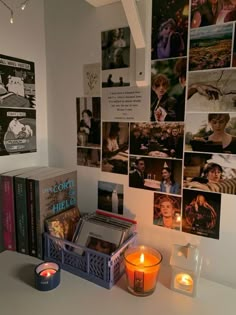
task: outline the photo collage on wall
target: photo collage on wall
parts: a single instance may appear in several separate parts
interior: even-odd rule
[[[3,55],[0,55],[0,156],[23,153],[36,152],[36,109],[35,86],[35,67],[33,62]]]
[[[99,105],[95,105],[97,96],[91,94],[86,100],[77,98],[78,144],[78,165],[84,166],[97,167],[102,171],[126,176],[129,189],[153,191],[153,225],[185,232],[214,239],[220,239],[221,194],[236,194],[236,89],[234,89],[236,74],[234,67],[236,58],[235,35],[236,5],[233,1],[189,0],[153,0],[152,6],[151,61],[151,69],[150,100],[142,104],[148,113],[142,120],[142,112],[138,119],[128,113],[129,107],[117,97],[117,94],[124,95],[127,100],[136,92],[130,90],[130,48],[132,44],[132,37],[128,27],[101,32],[101,81],[102,91]],[[98,208],[117,213],[112,204],[113,189],[117,192],[120,183],[98,182]],[[90,109],[89,117],[100,122],[97,126],[100,130],[98,143],[89,140],[90,128],[83,130],[83,111]],[[126,110],[130,119],[116,119],[114,109],[110,118],[108,114],[100,116],[109,104],[117,110]],[[118,94],[108,93],[104,103],[103,96],[110,86],[116,89]],[[116,50],[122,52],[122,58],[117,65]],[[123,200],[125,192],[122,184],[121,189],[119,200]],[[123,214],[121,209],[118,214]]]

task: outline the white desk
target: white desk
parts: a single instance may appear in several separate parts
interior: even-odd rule
[[[236,315],[236,290],[204,279],[200,279],[198,295],[195,299],[172,291],[168,288],[169,284],[168,277],[169,273],[166,268],[162,268],[156,290],[153,295],[146,297],[137,297],[132,295],[126,291],[125,280],[124,276],[110,291],[62,270],[60,286],[55,289],[47,292],[38,291],[34,287],[34,279],[33,272],[34,268],[40,261],[34,258],[13,252],[6,251],[0,254],[0,315],[7,315],[72,315],[76,314],[85,315],[109,315],[147,315],[151,314],[166,315]]]

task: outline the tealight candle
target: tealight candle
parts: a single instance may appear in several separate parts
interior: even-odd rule
[[[193,286],[193,280],[191,276],[190,275],[181,273],[182,274],[177,275],[176,278],[176,286],[180,289],[187,291],[191,291]]]
[[[35,269],[35,285],[38,290],[43,291],[47,291],[51,290],[55,288],[59,285],[60,281],[60,267],[57,263],[51,262],[46,262],[38,265]]]
[[[125,260],[126,278],[127,278],[128,290],[132,293],[136,295],[143,296],[149,295],[153,293],[155,289],[158,275],[159,274],[160,266],[162,259],[161,253],[154,249],[144,246],[138,246],[136,247],[132,247],[127,249],[124,255]]]

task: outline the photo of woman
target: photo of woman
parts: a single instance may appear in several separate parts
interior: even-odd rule
[[[210,152],[221,153],[236,154],[236,129],[235,131],[236,116],[235,114],[223,113],[209,113],[206,120],[201,118],[205,117],[201,114],[187,114],[186,133],[186,151],[190,150],[191,151]],[[197,121],[198,126],[200,125],[196,131],[196,127],[194,121]],[[195,128],[196,132],[192,132]]]

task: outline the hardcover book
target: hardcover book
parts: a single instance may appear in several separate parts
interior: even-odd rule
[[[28,220],[28,206],[27,202],[28,200],[27,195],[26,178],[34,174],[40,173],[47,169],[47,167],[38,167],[30,171],[23,172],[23,173],[14,177],[15,200],[15,211],[16,233],[16,247],[18,252],[25,254],[29,254],[29,242],[28,227],[29,229]]]
[[[3,248],[7,250],[16,250],[16,240],[15,217],[15,200],[14,195],[15,197],[14,184],[14,177],[27,171],[32,171],[38,167],[29,167],[27,168],[18,169],[11,171],[2,173],[0,176],[0,184],[1,196],[0,201],[1,215],[2,225],[1,223]]]
[[[53,215],[61,212],[77,205],[77,171],[75,170],[62,169],[54,174],[46,176],[36,176],[32,177],[33,181],[33,190],[35,202],[34,204],[35,208],[36,222],[36,233],[37,253],[37,257],[41,259],[43,258],[43,248],[42,235],[44,231],[44,223],[45,219]]]
[[[37,246],[36,235],[37,237],[36,228],[36,219],[35,204],[34,185],[34,181],[31,177],[27,177],[26,180],[27,203],[27,208],[28,228],[29,252],[29,255],[37,257]],[[40,177],[47,176],[53,176],[57,171],[58,173],[59,168],[49,167],[48,167],[44,169],[39,173],[33,174],[35,176],[42,176]]]

